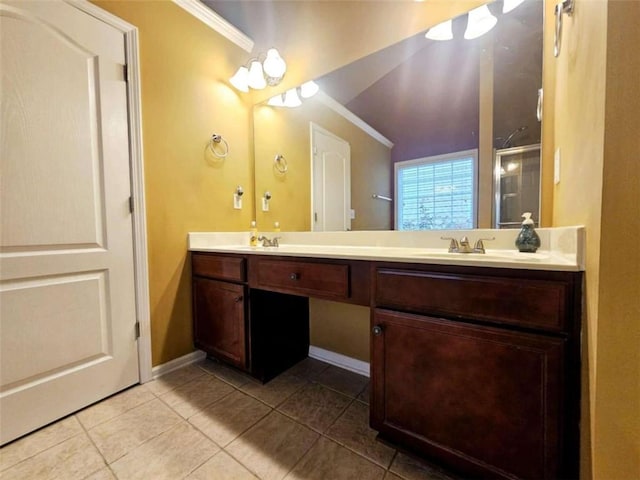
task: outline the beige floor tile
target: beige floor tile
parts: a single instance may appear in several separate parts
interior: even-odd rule
[[[227,447],[226,451],[246,467],[263,480],[281,480],[318,439],[319,434],[274,411]]]
[[[113,474],[109,467],[106,467],[94,473],[83,479],[84,480],[117,480],[115,476]]]
[[[371,393],[370,386],[370,382],[368,382],[363,391],[357,396],[357,400],[358,400],[368,405],[370,404],[370,391]]]
[[[387,471],[385,475],[383,480],[403,480],[402,478],[393,473],[389,471]]]
[[[116,417],[129,410],[154,399],[155,395],[151,393],[145,385],[138,385],[106,399],[79,412],[76,415],[78,419],[87,430],[99,424]]]
[[[147,479],[160,480],[173,480],[183,478],[201,465],[219,451],[219,447],[186,422],[179,424],[135,449],[115,462],[111,466],[119,480]]]
[[[189,422],[220,446],[225,446],[269,413],[272,409],[263,403],[239,391],[235,391],[221,400],[208,407],[194,416],[190,417]]]
[[[318,384],[310,384],[292,395],[278,407],[278,410],[300,422],[320,432],[325,432],[342,413],[352,400],[352,399],[342,394]]]
[[[457,477],[447,474],[440,469],[425,462],[399,452],[394,459],[389,470],[406,480],[453,480]]]
[[[111,463],[144,442],[156,436],[183,421],[180,416],[158,399],[139,406],[113,419],[98,425],[87,432],[107,461]]]
[[[221,451],[187,477],[186,480],[257,480],[255,476],[233,458],[223,451]]]
[[[226,383],[210,375],[204,375],[162,395],[160,398],[179,414],[184,418],[188,418],[199,412],[206,407],[235,391],[233,387]]]
[[[327,368],[329,367],[329,364],[313,358],[307,357],[307,358],[298,363],[289,369],[287,373],[295,375],[308,380],[313,380]]]
[[[84,431],[75,417],[71,416],[50,425],[5,446],[0,449],[0,472],[20,462],[54,446]]]
[[[239,371],[233,368],[211,359],[206,359],[197,365],[198,367],[209,373],[214,375],[220,379],[236,387],[240,387],[246,384],[252,380],[250,376]]]
[[[192,364],[171,372],[145,384],[148,389],[153,393],[157,395],[161,395],[190,381],[205,374],[203,370]]]
[[[353,398],[357,397],[364,389],[368,382],[368,378],[358,374],[334,366],[330,366],[317,377],[316,381],[324,385],[347,395]]]
[[[0,474],[1,480],[22,480],[29,479],[48,480],[59,479],[70,480],[81,479],[105,467],[104,461],[85,433],[83,432],[10,468]]]
[[[241,387],[241,390],[271,406],[275,407],[281,403],[297,391],[309,383],[309,382],[296,376],[285,373],[265,384],[262,384],[256,381],[249,382]]]
[[[366,480],[381,480],[385,473],[384,469],[370,462],[358,455],[326,438],[322,437],[296,466],[290,474],[286,476],[286,480],[345,480],[349,479]]]
[[[394,449],[376,440],[377,432],[369,427],[369,410],[368,406],[355,400],[329,429],[327,435],[339,443],[349,448],[386,469],[389,467],[395,453]]]

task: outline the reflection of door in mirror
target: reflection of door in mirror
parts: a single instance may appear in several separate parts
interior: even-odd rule
[[[350,146],[348,142],[313,123],[310,124],[312,162],[312,218],[311,222],[313,231],[345,231],[351,229],[351,223]]]
[[[350,147],[350,177],[359,180],[350,184],[350,208],[354,209],[356,215],[349,225],[352,230],[378,230],[391,228],[391,204],[371,198],[373,193],[388,195],[391,187],[390,146],[386,145],[330,107],[320,94],[305,100],[301,106],[296,108],[280,108],[262,104],[254,106],[255,192],[270,191],[273,195],[269,212],[263,212],[258,204],[256,210],[258,228],[267,229],[275,221],[279,221],[283,231],[308,231],[314,229],[311,212],[312,194],[311,190],[310,127],[311,122],[347,141]],[[275,154],[283,154],[287,160],[288,169],[285,175],[273,168]]]
[[[537,227],[539,223],[540,199],[540,144],[496,150],[495,161],[495,176],[494,223],[496,228],[518,228],[522,221],[521,213],[530,212]]]

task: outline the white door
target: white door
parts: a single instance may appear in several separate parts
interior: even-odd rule
[[[132,225],[129,208],[130,188],[124,34],[70,5],[57,1],[1,1],[0,6],[1,83],[0,176],[0,443],[4,443],[138,382]]]
[[[311,123],[312,179],[312,231],[343,231],[351,229],[351,199],[350,176],[350,146],[348,142],[315,124]]]

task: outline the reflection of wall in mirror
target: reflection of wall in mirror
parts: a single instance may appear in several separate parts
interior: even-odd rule
[[[390,149],[323,104],[317,97],[305,100],[302,106],[295,108],[274,107],[259,105],[254,108],[254,130],[256,197],[260,197],[267,190],[273,193],[269,211],[264,213],[258,204],[256,215],[259,229],[269,230],[276,220],[284,231],[307,231],[311,229],[311,183],[310,121],[315,123],[348,141],[351,148],[351,176],[356,179],[351,186],[351,205],[356,214],[351,225],[353,230],[385,230],[391,228],[391,216],[392,204],[371,198],[373,193],[388,194],[391,188]],[[288,164],[288,171],[283,175],[273,168],[273,160],[277,153],[284,155]]]

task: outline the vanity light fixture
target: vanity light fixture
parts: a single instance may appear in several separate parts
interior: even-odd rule
[[[267,51],[266,55],[262,54],[257,57],[250,60],[248,68],[246,65],[241,66],[230,80],[230,83],[237,89],[243,92],[248,92],[250,88],[259,90],[264,89],[267,85],[272,86],[278,85],[281,81],[286,71],[286,63],[275,48],[272,48]],[[264,60],[260,60],[261,56]]]
[[[279,85],[286,71],[286,64],[275,48],[272,48],[267,51],[266,57],[263,63],[263,67],[266,83],[271,86]]]
[[[284,98],[283,105],[290,108],[295,107],[302,105],[302,103],[297,93],[297,88],[293,88],[286,91]]]
[[[267,85],[263,68],[261,63],[257,60],[253,60],[250,65],[248,76],[248,86],[253,89],[258,89],[256,90],[264,89]]]
[[[300,86],[300,96],[303,98],[309,98],[315,95],[319,90],[319,86],[313,81],[308,81]]]
[[[309,98],[316,94],[319,90],[319,86],[313,81],[308,81],[300,86],[290,89],[283,93],[273,96],[267,101],[267,105],[277,107],[287,107],[292,108],[302,105],[301,97],[305,99]]]
[[[483,5],[470,11],[468,15],[468,20],[467,27],[464,34],[464,39],[474,39],[483,35],[492,29],[497,24],[497,18],[493,16],[486,5]]]
[[[502,13],[507,13],[511,11],[517,7],[525,1],[523,0],[504,0],[503,2],[503,6]]]
[[[248,68],[245,66],[241,66],[238,70],[230,80],[230,83],[237,89],[245,93],[249,91],[249,84],[248,80],[249,72]]]
[[[426,38],[433,40],[444,41],[453,39],[452,24],[452,20],[450,19],[446,21],[436,25],[428,30],[425,35]]]

